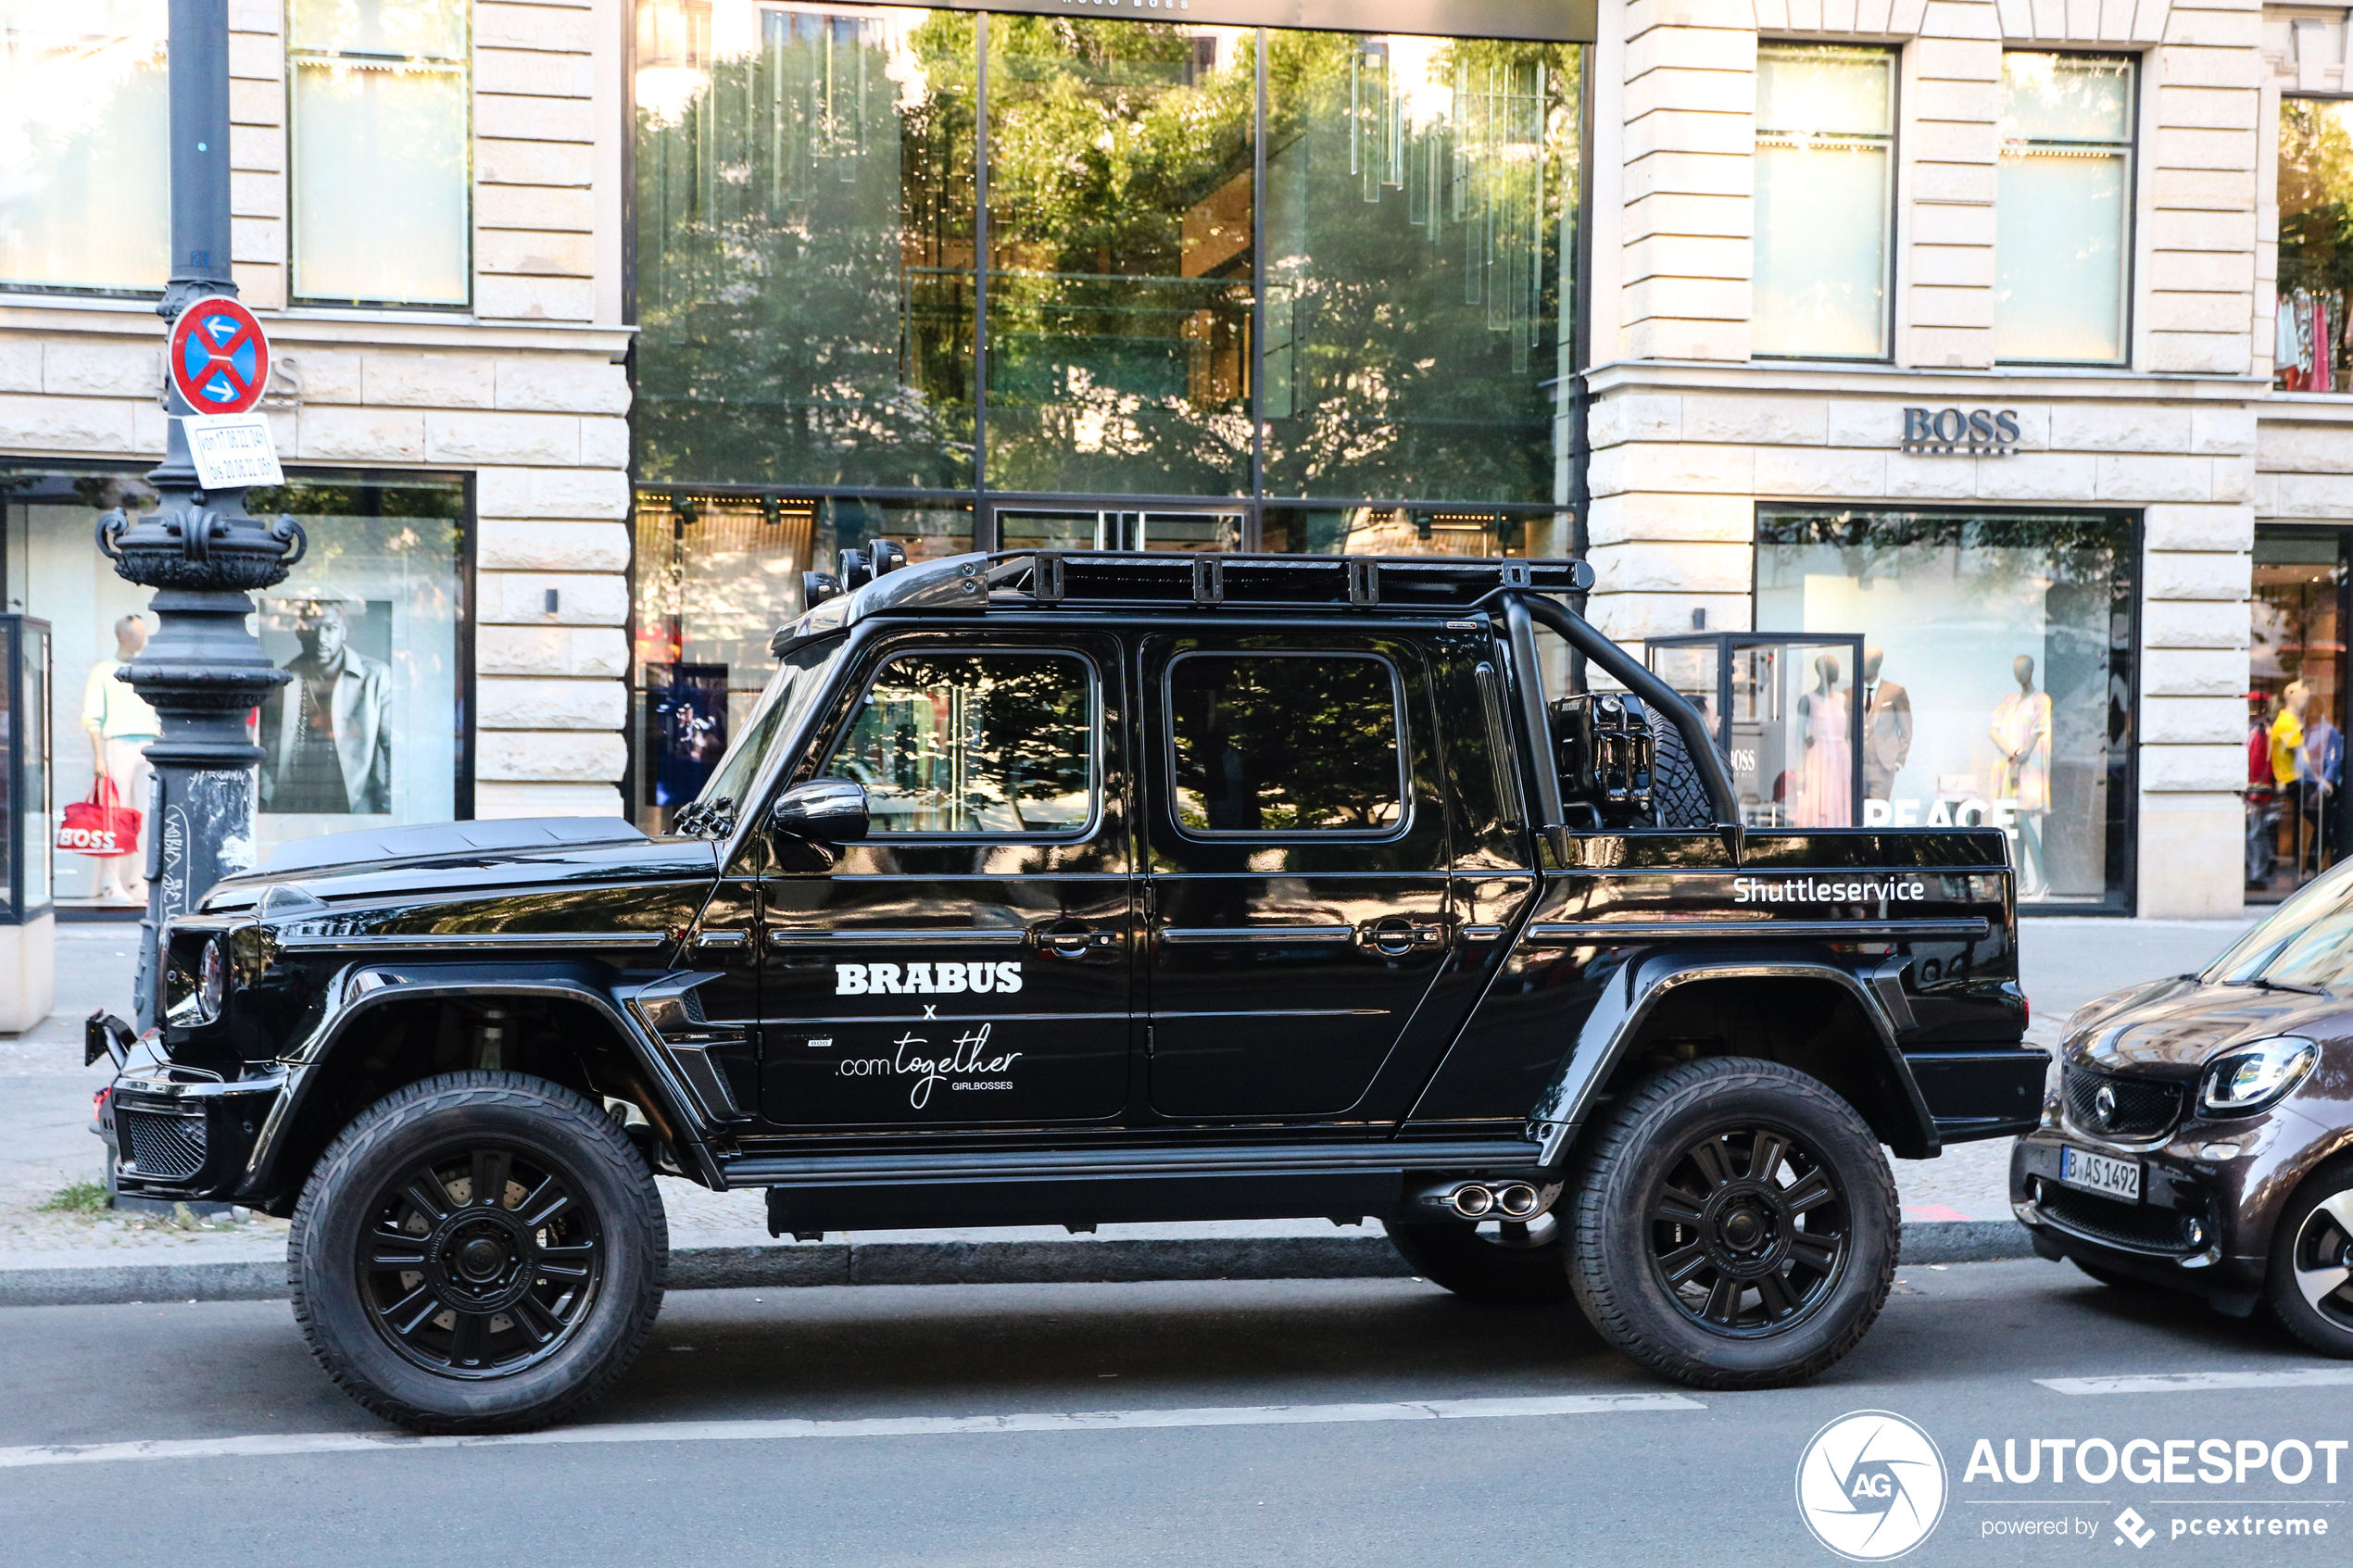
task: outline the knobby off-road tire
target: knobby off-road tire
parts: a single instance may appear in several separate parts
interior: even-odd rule
[[[1572,1296],[1567,1271],[1567,1226],[1550,1212],[1523,1226],[1499,1223],[1477,1225],[1465,1222],[1384,1224],[1389,1236],[1402,1256],[1423,1277],[1463,1298],[1491,1303],[1543,1304],[1567,1302]]]
[[[458,1434],[519,1431],[550,1424],[600,1395],[637,1356],[661,1306],[668,1253],[665,1214],[647,1163],[610,1117],[579,1094],[542,1080],[507,1072],[468,1072],[437,1076],[396,1091],[360,1114],[323,1153],[295,1210],[288,1247],[295,1314],[312,1350],[335,1384],[375,1415],[420,1433]]]
[[[1654,825],[1662,828],[1709,828],[1715,824],[1715,810],[1680,730],[1663,711],[1646,704],[1647,721],[1655,741],[1651,813]]]
[[[2334,1357],[2353,1358],[2353,1160],[2340,1159],[2323,1166],[2296,1190],[2273,1232],[2268,1266],[2266,1304],[2287,1330],[2309,1348]]]
[[[1861,1340],[1881,1309],[1893,1281],[1901,1223],[1892,1175],[1877,1138],[1853,1108],[1817,1079],[1768,1060],[1724,1057],[1684,1063],[1635,1085],[1592,1135],[1575,1189],[1569,1274],[1576,1298],[1599,1333],[1629,1356],[1669,1379],[1705,1389],[1752,1389],[1802,1383],[1834,1364]]]

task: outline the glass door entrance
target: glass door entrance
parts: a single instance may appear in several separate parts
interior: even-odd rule
[[[995,512],[1000,550],[1041,549],[1065,551],[1120,550],[1234,552],[1242,548],[1244,514],[1239,511],[1000,508]]]
[[[2347,688],[2347,534],[2337,531],[2280,527],[2258,530],[2254,552],[2246,804],[2246,896],[2251,902],[2282,899],[2327,869],[2347,851],[2347,836],[2343,790]]]

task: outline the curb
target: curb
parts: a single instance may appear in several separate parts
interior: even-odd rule
[[[669,1289],[900,1285],[1133,1283],[1161,1281],[1400,1278],[1412,1272],[1383,1235],[1080,1240],[861,1242],[676,1248],[670,1253]],[[288,1297],[286,1263],[271,1258],[213,1262],[62,1265],[0,1269],[0,1307],[68,1306],[165,1301],[272,1300]],[[2026,1231],[2012,1221],[1915,1223],[1905,1227],[1901,1261],[1914,1265],[2019,1259],[2033,1255]]]

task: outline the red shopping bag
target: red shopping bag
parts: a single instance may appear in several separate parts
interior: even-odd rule
[[[97,779],[89,800],[66,805],[56,836],[57,849],[101,858],[129,855],[136,851],[142,815],[137,809],[121,805],[113,781],[103,774]]]

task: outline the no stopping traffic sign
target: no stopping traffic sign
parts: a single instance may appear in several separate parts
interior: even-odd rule
[[[260,324],[250,310],[233,298],[211,295],[188,305],[175,320],[169,341],[168,363],[172,383],[195,413],[204,415],[243,413],[257,406],[267,384],[271,356]]]

